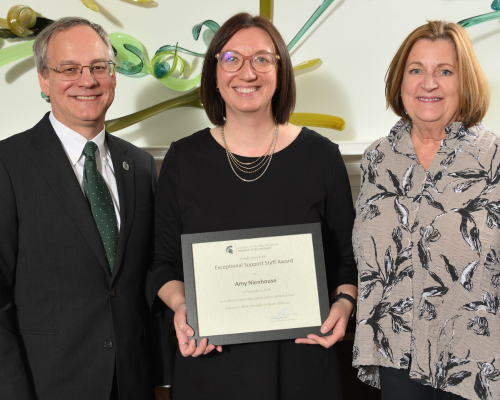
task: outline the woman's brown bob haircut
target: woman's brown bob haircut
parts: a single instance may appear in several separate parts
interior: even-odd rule
[[[238,13],[225,22],[217,32],[210,44],[206,53],[202,70],[200,94],[202,103],[208,117],[212,123],[219,126],[224,124],[226,115],[226,108],[225,103],[220,93],[216,91],[216,77],[218,61],[215,56],[219,53],[234,34],[243,29],[254,27],[260,28],[266,32],[273,43],[276,53],[280,58],[275,66],[278,70],[277,81],[277,90],[272,99],[272,113],[278,124],[287,123],[295,106],[296,92],[293,69],[287,47],[282,37],[272,23],[264,17],[259,16],[253,17],[247,13]]]
[[[458,24],[441,21],[428,21],[428,23],[417,28],[405,39],[393,59],[386,74],[386,104],[399,116],[405,120],[411,122],[410,117],[405,113],[401,95],[401,88],[406,65],[409,54],[414,44],[419,40],[447,40],[453,43],[455,48],[457,57],[460,98],[458,113],[459,120],[468,128],[476,124],[482,120],[488,110],[490,99],[490,93],[486,77],[478,62],[466,30]]]

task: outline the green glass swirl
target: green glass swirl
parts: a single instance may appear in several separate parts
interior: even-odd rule
[[[333,2],[335,0],[324,0],[323,2],[313,14],[306,23],[300,30],[288,45],[287,47],[289,51],[290,51],[315,22],[323,13]]]
[[[493,12],[469,18],[458,22],[458,24],[465,28],[468,28],[482,23],[500,19],[500,11],[495,11],[497,12]]]

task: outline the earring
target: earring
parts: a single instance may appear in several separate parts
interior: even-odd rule
[[[216,91],[219,92],[221,91],[219,89],[216,85]]]

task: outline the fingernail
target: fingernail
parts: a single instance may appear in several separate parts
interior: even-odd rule
[[[190,329],[188,329],[186,333],[187,333],[188,336],[193,336],[194,332]]]
[[[328,330],[326,326],[322,326],[321,331],[322,333],[326,333]]]

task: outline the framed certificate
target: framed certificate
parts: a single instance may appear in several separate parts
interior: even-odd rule
[[[182,235],[182,249],[188,324],[193,328],[197,342],[202,338],[208,338],[210,344],[219,345],[298,338],[311,333],[324,336],[320,331],[322,323],[329,315],[329,303],[320,223]]]

